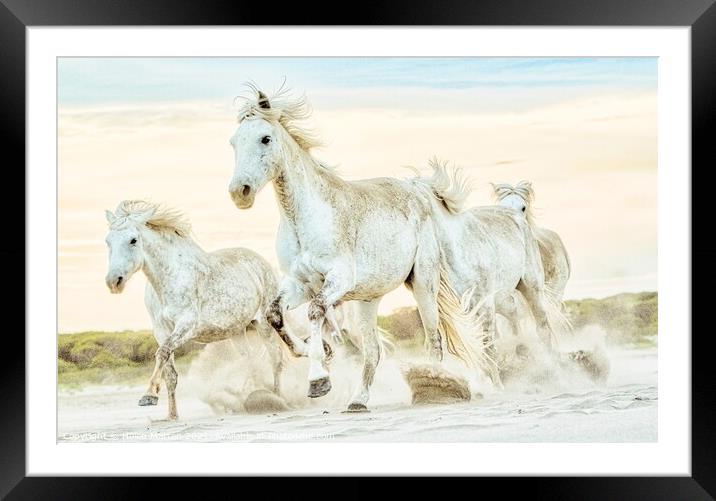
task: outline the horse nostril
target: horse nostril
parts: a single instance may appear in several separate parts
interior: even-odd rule
[[[248,185],[243,185],[242,194],[244,197],[248,196],[251,190],[250,186]]]
[[[123,279],[123,277],[121,276],[117,278],[117,280],[116,285],[118,286],[122,283]]]

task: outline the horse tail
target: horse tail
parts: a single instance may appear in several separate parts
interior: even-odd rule
[[[476,334],[475,326],[481,322],[476,313],[482,305],[486,298],[472,308],[469,308],[469,301],[473,291],[469,290],[460,298],[450,283],[446,268],[441,262],[439,269],[439,284],[437,297],[438,317],[438,332],[445,340],[448,351],[469,367],[479,368],[492,377],[497,367],[497,362],[488,355],[487,348],[492,339],[485,339],[485,333]]]
[[[391,340],[391,336],[389,332],[379,326],[376,326],[376,331],[379,342],[380,354],[380,358],[383,359],[385,358],[386,354],[394,352],[395,348],[395,343]]]
[[[456,214],[462,211],[469,195],[471,191],[470,181],[462,175],[460,169],[455,169],[449,170],[446,162],[439,161],[435,156],[429,160],[429,164],[433,171],[432,176],[425,181],[430,188],[433,194],[451,214]]]

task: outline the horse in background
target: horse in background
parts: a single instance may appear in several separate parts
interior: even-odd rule
[[[492,183],[494,200],[501,206],[510,208],[522,215],[531,227],[538,243],[544,274],[546,291],[552,302],[562,307],[565,288],[571,273],[571,263],[565,246],[559,235],[552,230],[538,227],[535,222],[533,203],[535,196],[531,182],[522,180],[514,186],[504,183]]]
[[[119,204],[115,212],[105,211],[109,229],[106,239],[109,255],[106,285],[113,294],[121,293],[132,276],[141,269],[148,281],[145,290],[145,303],[153,324],[153,334],[159,346],[155,356],[155,364],[146,394],[138,401],[140,406],[157,405],[161,378],[165,382],[168,395],[168,420],[177,420],[176,391],[178,376],[174,363],[174,351],[189,341],[209,343],[246,335],[247,329],[255,330],[264,341],[273,371],[273,392],[279,393],[283,359],[282,349],[264,313],[277,291],[277,280],[269,264],[255,252],[244,248],[229,248],[207,253],[190,237],[190,223],[180,212],[141,200],[125,200]]]
[[[434,158],[428,163],[433,172],[431,184],[452,195],[448,198],[441,197],[437,191],[431,200],[432,206],[431,216],[434,221],[445,258],[444,265],[455,292],[460,296],[464,311],[479,318],[482,328],[482,339],[486,344],[487,359],[490,363],[490,377],[500,386],[499,370],[494,344],[497,337],[496,314],[503,313],[508,302],[516,294],[523,296],[537,324],[537,332],[547,348],[554,352],[558,343],[551,321],[553,309],[546,292],[543,269],[538,247],[532,228],[524,218],[511,209],[499,206],[463,208],[471,190],[469,181],[461,175],[460,169],[448,169],[447,164]],[[515,323],[517,312],[516,306],[511,314]]]

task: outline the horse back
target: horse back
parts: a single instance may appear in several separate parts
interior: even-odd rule
[[[256,283],[257,287],[269,295],[273,295],[277,290],[277,281],[276,276],[271,266],[264,258],[254,251],[246,248],[237,247],[221,249],[210,253],[211,260],[213,264],[212,269],[216,271],[212,273],[212,278],[221,282],[226,277],[230,277],[232,280],[238,278],[245,282],[253,280]]]

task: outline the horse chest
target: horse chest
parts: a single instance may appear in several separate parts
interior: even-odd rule
[[[327,271],[330,262],[338,253],[334,239],[330,230],[320,227],[307,228],[300,230],[293,226],[282,225],[277,240],[277,253],[283,271],[306,283],[315,281],[317,276],[321,276]]]

